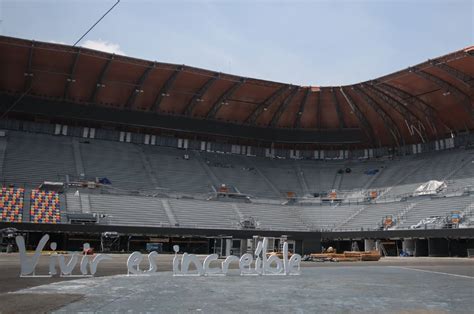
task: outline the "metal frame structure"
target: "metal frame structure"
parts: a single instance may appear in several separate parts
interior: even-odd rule
[[[216,82],[219,77],[219,74],[215,74],[202,85],[199,90],[192,98],[186,106],[184,110],[183,109],[183,114],[187,116],[191,116],[194,109],[198,103],[198,102],[202,102],[205,95],[209,88]]]
[[[310,87],[306,87],[305,89],[305,93],[303,99],[302,99],[296,116],[295,121],[293,125],[294,128],[300,128],[301,126],[301,118],[304,112],[306,104],[307,104],[310,93]]]
[[[263,111],[266,111],[271,104],[280,96],[286,91],[292,87],[289,85],[283,85],[260,104],[258,105],[246,120],[245,122],[248,124],[254,124]]]
[[[171,89],[173,85],[177,79],[179,74],[183,69],[183,66],[178,66],[165,82],[159,91],[154,102],[153,103],[150,109],[151,112],[155,112],[159,110],[161,104],[164,97],[168,97]]]
[[[106,77],[112,63],[115,57],[114,53],[106,62],[103,67],[95,87],[91,96],[90,97],[89,102],[92,103],[96,103],[96,99],[100,89],[105,87],[104,81]]]
[[[137,96],[144,92],[143,90],[143,86],[150,73],[154,70],[156,66],[156,62],[154,62],[148,66],[144,71],[136,83],[136,88],[134,88],[130,94],[124,107],[126,109],[131,109],[133,106],[135,102]]]
[[[281,103],[276,111],[273,116],[269,124],[270,127],[275,127],[279,121],[280,118],[284,111],[286,110],[288,106],[292,101],[297,93],[299,89],[296,87],[292,87],[292,92],[288,95],[286,97]]]
[[[241,85],[245,83],[245,79],[242,79],[236,82],[223,93],[214,103],[210,110],[208,112],[206,116],[206,118],[215,118],[216,115],[222,106],[226,104],[228,99],[241,87]]]

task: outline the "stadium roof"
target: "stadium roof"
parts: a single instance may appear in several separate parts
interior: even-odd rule
[[[361,146],[394,146],[431,140],[444,137],[451,132],[474,130],[473,88],[474,84],[474,47],[469,47],[376,79],[352,85],[322,87],[300,86],[237,76],[188,66],[149,61],[71,46],[0,36],[0,93],[18,96],[27,91],[29,96],[98,108],[107,108],[198,119],[255,128],[340,132],[347,135],[351,131],[362,133]]]

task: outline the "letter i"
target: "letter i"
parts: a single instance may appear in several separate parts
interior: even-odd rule
[[[57,247],[57,246],[56,242],[51,242],[50,247],[50,248],[53,252],[52,254],[51,252],[49,263],[49,274],[52,276],[57,274],[56,267],[58,255],[56,251]]]

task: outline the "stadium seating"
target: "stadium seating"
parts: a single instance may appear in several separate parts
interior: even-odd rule
[[[53,191],[45,191],[34,189],[31,192],[30,221],[34,223],[50,223],[54,224],[62,222],[61,221],[60,201],[58,193]]]
[[[5,222],[22,222],[23,209],[24,205],[24,188],[2,187],[0,191],[0,213],[1,217],[0,221]]]
[[[307,206],[300,206],[294,208],[295,212],[299,214],[301,218],[308,227],[313,230],[323,229],[328,230],[337,228],[339,224],[343,221],[347,219],[353,214],[363,207],[360,205],[345,205],[337,204],[335,205]]]
[[[180,227],[218,229],[235,229],[239,221],[238,215],[233,208],[231,203],[212,201],[180,200],[172,199],[169,202],[172,209],[178,222]]]
[[[280,195],[286,195],[287,192],[294,192],[298,196],[303,196],[303,188],[298,179],[295,166],[295,160],[288,160],[284,159],[280,160],[270,159],[261,157],[257,157],[255,160],[255,165],[259,168],[262,173],[277,189],[280,193]]]
[[[260,197],[275,197],[279,196],[259,173],[253,161],[256,158],[237,155],[210,153],[201,153],[202,157],[212,170],[221,183],[235,188],[242,193],[249,195]]]
[[[49,135],[32,133],[16,132],[9,132],[7,147],[4,159],[3,176],[4,181],[32,187],[36,187],[45,181],[56,181],[65,182],[65,176],[75,174],[75,168],[71,142],[71,138],[67,137],[61,137]]]
[[[3,161],[3,181],[35,187],[44,181],[64,181],[67,174],[73,177],[79,176],[78,169],[83,169],[87,178],[92,179],[105,177],[111,181],[112,187],[124,191],[158,191],[168,193],[197,194],[207,194],[223,183],[243,193],[257,197],[270,199],[285,198],[287,192],[293,192],[299,197],[332,190],[345,191],[365,189],[384,190],[380,198],[394,198],[412,193],[418,186],[429,180],[447,180],[449,190],[462,189],[469,185],[474,185],[474,173],[473,152],[461,149],[416,155],[381,161],[308,160],[276,159],[209,152],[200,152],[196,154],[175,148],[124,143],[96,139],[80,140],[75,150],[71,137],[9,131]],[[377,174],[367,175],[368,170],[378,170]],[[350,167],[350,172],[337,173]],[[188,154],[190,159],[183,158],[184,154]]]
[[[384,217],[388,215],[392,215],[395,218],[403,212],[407,205],[407,202],[389,202],[391,203],[370,204],[363,207],[359,208],[359,212],[355,215],[349,220],[338,226],[337,229],[362,229],[367,230],[374,229],[378,229],[379,225]]]
[[[107,178],[111,182],[113,187],[125,190],[152,190],[155,188],[144,166],[140,157],[140,152],[134,144],[126,143],[119,143],[101,140],[88,140],[87,142],[83,141],[80,145],[80,149],[85,172],[85,175],[90,178]]]
[[[170,226],[169,220],[164,210],[161,200],[157,198],[119,195],[91,195],[83,194],[82,196],[88,197],[90,202],[90,213],[96,213],[103,217],[102,223],[116,225],[147,226]],[[68,194],[68,199],[75,197]],[[77,209],[77,204],[75,208]]]
[[[237,204],[238,207],[242,213],[246,216],[254,217],[258,223],[260,229],[271,230],[288,230],[307,231],[309,230],[305,223],[299,217],[292,207],[278,205],[250,204]]]
[[[81,192],[80,197],[67,193],[67,212],[98,213],[107,218],[98,222],[123,225],[170,226],[222,229],[237,228],[244,217],[252,217],[259,228],[271,230],[376,229],[384,216],[391,215],[396,219],[400,228],[406,228],[431,215],[445,215],[472,203],[472,191],[474,187],[474,150],[459,149],[377,160],[319,160],[270,158],[200,151],[188,151],[177,148],[116,142],[98,139],[82,139],[16,131],[9,131],[7,137],[1,139],[1,146],[4,151],[2,173],[4,182],[36,187],[44,181],[64,181],[67,175],[77,177],[81,171],[88,179],[107,178],[112,183],[108,189]],[[30,216],[32,223],[58,223],[61,219],[59,196],[53,192],[45,192],[34,189],[31,193]],[[4,188],[2,192],[2,221],[28,221],[28,216],[22,217],[25,190]],[[253,196],[251,204],[231,201],[203,201],[221,184],[226,184],[231,190]],[[412,197],[414,189],[429,180],[444,180],[448,188],[434,197]],[[325,195],[334,188],[343,203],[321,204],[316,194]],[[297,198],[302,198],[301,203],[281,205],[287,199],[287,192],[294,192]],[[367,203],[367,194],[376,189],[379,196],[371,203]]]
[[[401,221],[398,226],[408,228],[412,225],[416,224],[422,219],[427,218],[431,216],[441,216],[445,217],[452,211],[458,211],[463,212],[467,209],[469,205],[474,203],[474,196],[464,196],[460,197],[440,198],[435,198],[425,199],[415,203],[415,205],[403,216]]]
[[[148,159],[151,166],[155,173],[161,191],[170,192],[174,191],[184,193],[201,193],[199,194],[207,193],[212,191],[212,182],[207,174],[198,160],[191,155],[187,160],[183,158],[185,151],[174,148],[160,147],[143,147],[143,151]]]

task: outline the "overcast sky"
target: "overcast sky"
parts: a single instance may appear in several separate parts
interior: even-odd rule
[[[301,85],[344,85],[372,79],[474,44],[474,1],[467,0],[439,1],[433,0],[387,1],[181,1],[121,0],[119,4],[79,45],[145,59],[193,66],[245,76]],[[117,0],[90,1],[0,0],[0,34],[29,39],[73,44]]]

